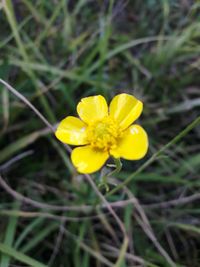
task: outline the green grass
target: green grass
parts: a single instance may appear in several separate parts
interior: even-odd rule
[[[0,266],[55,266],[74,267],[107,266],[124,267],[139,266],[160,267],[177,266],[196,267],[200,266],[200,222],[199,218],[200,180],[199,130],[200,90],[199,62],[200,48],[199,42],[200,34],[200,1],[145,0],[115,1],[60,0],[52,1],[18,1],[4,0],[0,5],[0,78],[6,81],[35,106],[54,127],[62,118],[76,113],[76,104],[81,98],[90,95],[103,94],[109,102],[114,95],[123,92],[135,95],[144,102],[144,110],[139,122],[148,132],[150,146],[148,154],[144,159],[136,162],[123,161],[122,171],[114,177],[110,178],[109,182],[115,184],[108,193],[100,191],[109,203],[116,202],[114,208],[115,216],[108,210],[93,188],[94,184],[88,183],[87,178],[75,172],[65,147],[57,141],[52,133],[38,116],[20,99],[0,85],[0,175],[13,190],[0,183]],[[100,173],[92,175],[92,180],[98,186]],[[27,197],[23,203],[17,201],[22,195]],[[123,227],[128,235],[129,239],[123,236]]]

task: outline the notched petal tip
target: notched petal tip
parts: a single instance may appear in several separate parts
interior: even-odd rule
[[[125,93],[121,93],[123,94],[116,95],[113,99],[110,104],[109,112],[111,117],[112,117],[118,122],[120,126],[123,130],[129,127],[134,121],[138,119],[142,112],[143,108],[143,103],[135,97],[131,95]]]
[[[78,118],[72,116],[68,116],[60,122],[55,133],[55,135],[61,142],[72,145],[84,145],[88,143],[86,133],[86,129],[87,127],[85,123],[83,122]]]

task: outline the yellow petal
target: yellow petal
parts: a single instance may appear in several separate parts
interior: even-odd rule
[[[77,169],[79,173],[91,173],[95,172],[101,168],[109,157],[108,152],[106,152],[98,150],[93,149],[90,145],[86,146],[80,147],[74,149],[71,154],[71,156],[72,162]]]
[[[86,131],[87,125],[79,119],[75,117],[71,116],[68,116],[59,123],[61,124],[59,124],[55,134],[56,136],[61,142],[72,145],[83,145],[88,143],[86,137]]]
[[[100,120],[108,115],[108,107],[106,101],[104,97],[100,95],[96,95],[98,96],[92,96],[81,99],[77,106],[77,110],[78,114],[82,120],[88,124],[98,120]]]
[[[143,103],[133,96],[128,94],[122,93],[124,94],[120,94],[114,97],[110,104],[110,110],[109,108],[110,114],[111,118],[112,117],[118,122],[122,129],[125,129],[133,123],[140,115],[142,111],[143,107]]]
[[[141,126],[137,125],[132,125],[125,131],[123,136],[119,142],[117,148],[111,151],[110,150],[110,154],[116,158],[122,157],[122,158],[130,160],[138,160],[144,157],[147,152],[148,148],[148,139],[147,135],[145,131]]]

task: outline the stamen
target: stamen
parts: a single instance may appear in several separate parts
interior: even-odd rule
[[[119,138],[121,134],[121,132],[118,125],[112,118],[108,117],[107,117],[103,119],[104,120],[94,122],[94,123],[88,126],[87,132],[87,136],[88,140],[92,147],[106,151],[108,151],[115,148],[117,144],[117,138]]]

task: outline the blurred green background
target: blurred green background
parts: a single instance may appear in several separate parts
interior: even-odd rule
[[[149,267],[175,266],[200,267],[200,174],[200,127],[195,127],[182,138],[179,133],[199,117],[200,97],[200,1],[184,0],[95,0],[35,0],[1,0],[0,5],[0,78],[6,81],[35,106],[48,120],[54,126],[67,115],[76,115],[76,103],[83,97],[98,94],[104,95],[109,102],[115,94],[123,92],[135,95],[144,102],[144,110],[139,122],[148,132],[150,145],[148,155],[141,161],[123,161],[123,169],[119,174],[109,179],[111,183],[122,183],[132,175],[130,183],[108,197],[103,189],[99,190],[109,203],[116,202],[113,208],[129,236],[128,247],[123,242],[123,234],[116,219],[102,203],[94,190],[83,175],[77,174],[71,164],[69,155],[64,146],[58,142],[46,126],[24,102],[0,85],[0,172],[1,176],[0,191],[0,267],[12,266],[97,267],[105,266],[126,267],[151,266]],[[175,137],[180,138],[153,161],[154,155]],[[91,176],[97,186],[99,182],[99,173]],[[21,203],[18,193],[29,198]],[[46,206],[42,204],[55,205],[58,209]],[[6,187],[4,180],[12,189]]]

